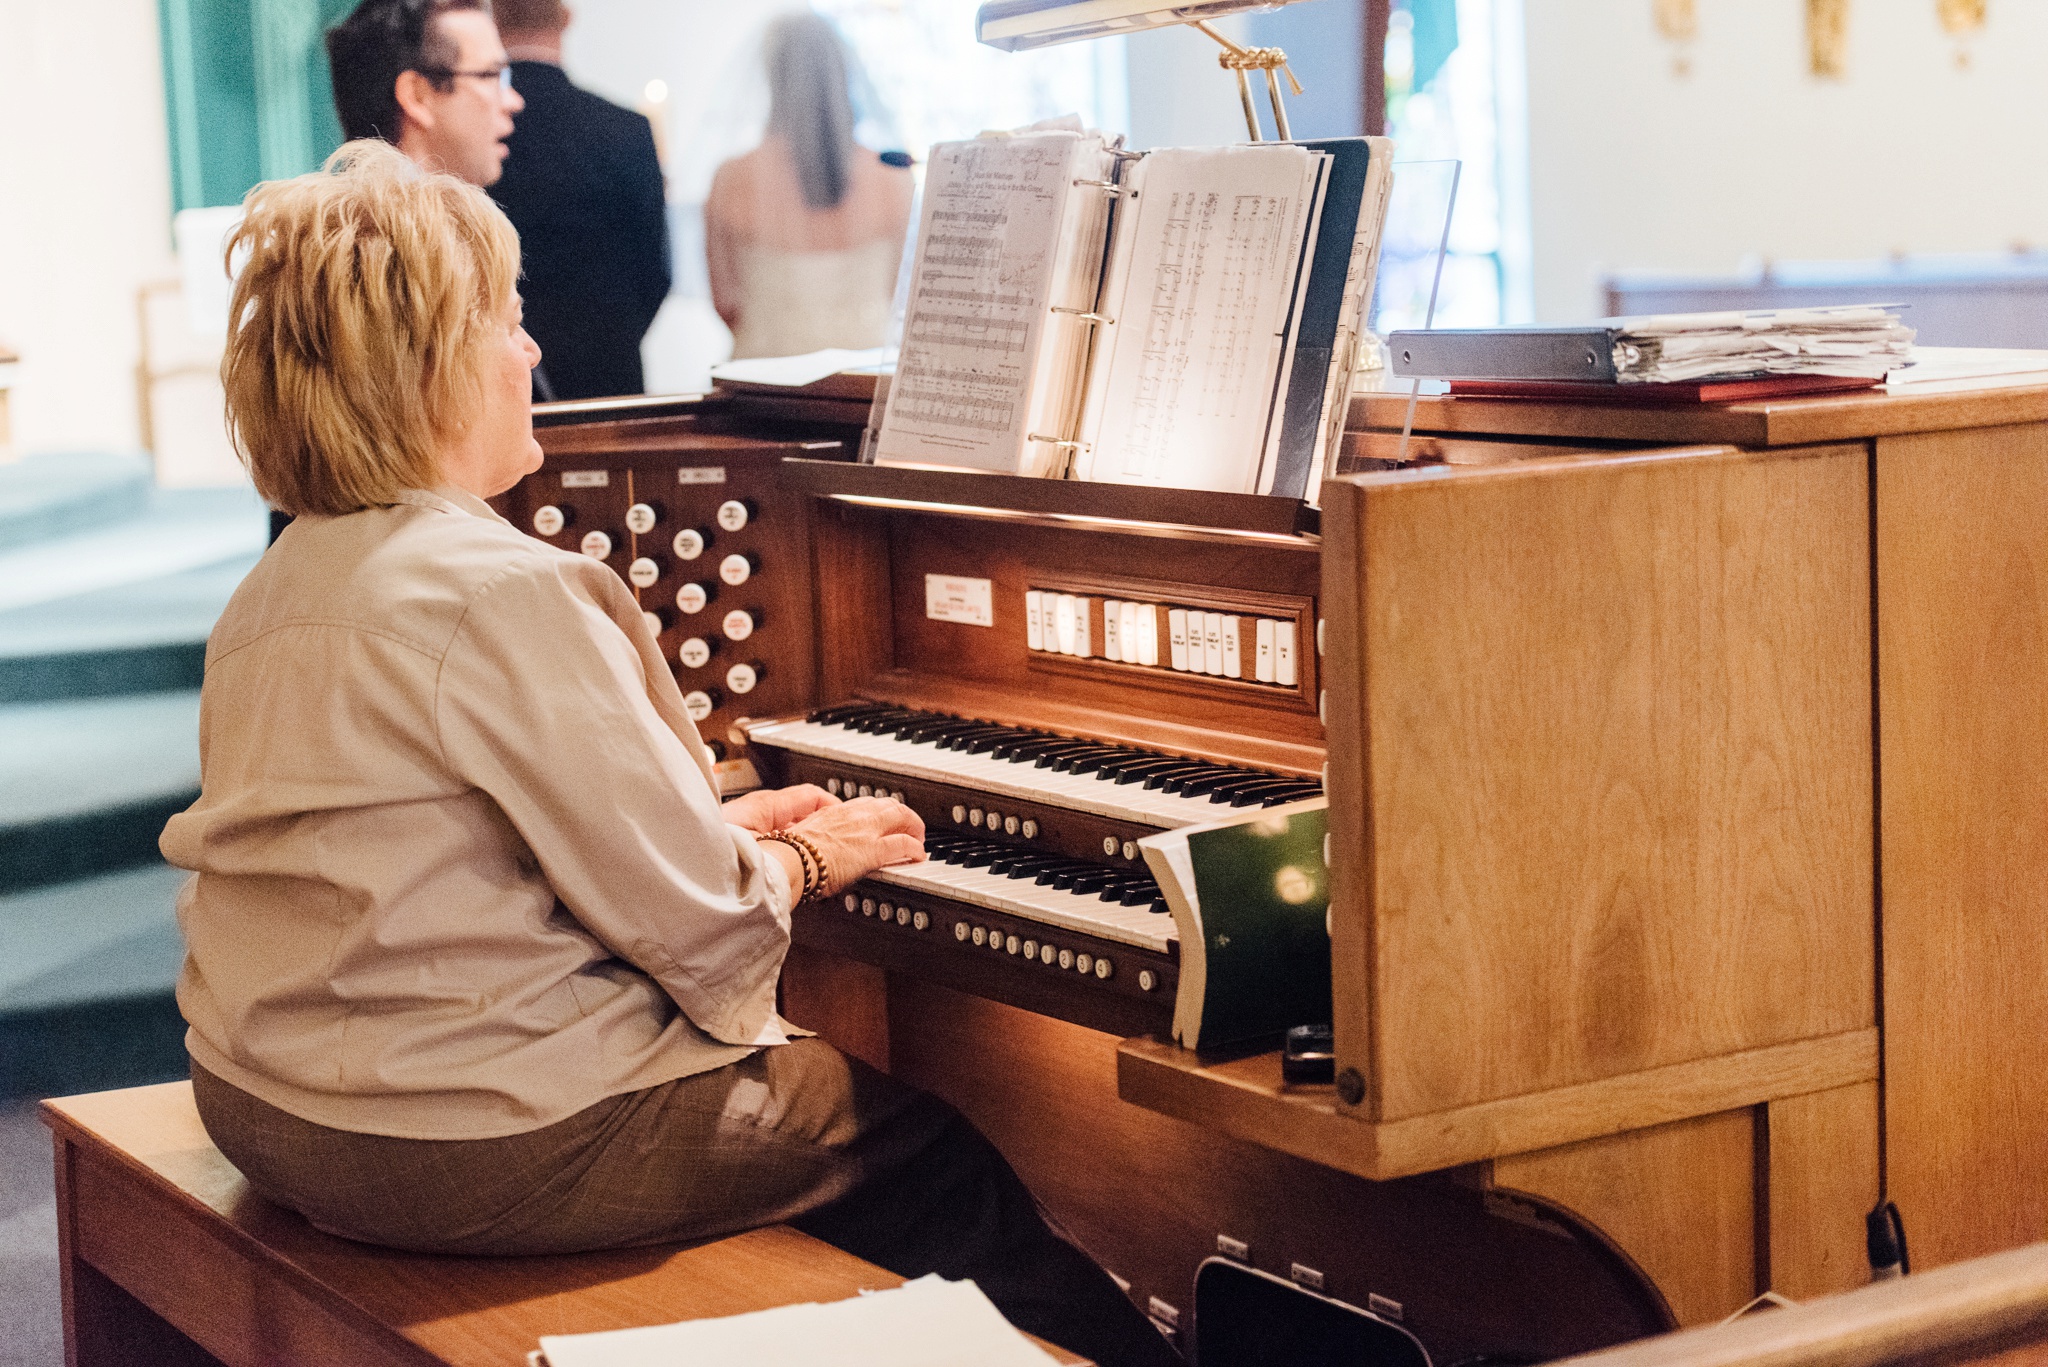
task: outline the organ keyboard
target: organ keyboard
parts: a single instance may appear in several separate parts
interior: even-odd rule
[[[796,720],[750,723],[744,728],[753,753],[787,782],[813,782],[842,797],[884,795],[909,803],[926,822],[929,862],[881,870],[839,899],[841,910],[936,947],[918,957],[943,959],[976,950],[1043,979],[1049,971],[1077,990],[1053,1013],[1090,1022],[1109,1015],[1159,1028],[1170,1014],[1178,961],[1177,934],[1167,905],[1134,843],[1148,832],[1317,795],[1319,783],[1268,770],[941,711],[857,700]]]
[[[1312,658],[1265,671],[1245,662],[1261,639],[1313,640],[1317,557],[1294,512],[1264,531],[1244,530],[1279,501],[1130,490],[1086,493],[1087,532],[1024,505],[996,508],[925,502],[956,477],[848,465],[864,406],[709,399],[561,405],[536,417],[548,465],[497,502],[514,525],[613,565],[642,603],[726,785],[815,783],[838,795],[891,794],[918,810],[930,834],[928,863],[881,871],[832,902],[797,910],[796,940],[1119,1035],[1167,1030],[1179,971],[1174,924],[1136,846],[1144,835],[1316,794],[1322,757]],[[1121,618],[1148,614],[1161,628],[1175,617],[1211,621],[1245,643],[1238,669],[1177,668],[1161,637],[1156,660],[1128,648]],[[1048,482],[977,478],[963,488],[1042,500]],[[1042,608],[1055,601],[1069,623],[1066,647],[1049,649]],[[942,600],[956,591],[988,612],[948,611]],[[1081,510],[1080,491],[1053,490]]]

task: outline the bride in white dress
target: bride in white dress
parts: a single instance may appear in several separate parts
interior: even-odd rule
[[[714,306],[734,335],[734,358],[801,354],[829,347],[864,348],[882,345],[913,198],[911,173],[855,143],[845,50],[830,22],[813,13],[781,17],[768,30],[766,48],[771,103],[767,135],[756,149],[719,166],[705,204],[707,265]]]

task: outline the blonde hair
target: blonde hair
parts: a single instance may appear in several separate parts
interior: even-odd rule
[[[232,297],[230,334],[222,364],[229,432],[261,495],[287,513],[337,515],[394,502],[402,490],[430,487],[440,479],[440,441],[462,427],[480,401],[482,345],[513,292],[519,265],[517,233],[484,192],[450,175],[422,171],[390,144],[368,138],[343,145],[317,173],[260,184],[246,197],[244,218],[227,240],[230,268],[242,258]]]

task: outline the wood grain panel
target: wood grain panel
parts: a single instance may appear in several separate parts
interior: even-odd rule
[[[257,1196],[204,1136],[186,1082],[46,1102],[45,1114],[73,1154],[60,1221],[65,1248],[232,1367],[271,1363],[450,1364],[473,1367],[521,1362],[541,1337],[744,1313],[804,1301],[828,1301],[901,1284],[902,1278],[781,1225],[685,1248],[674,1245],[554,1257],[466,1258],[407,1254],[333,1238]]]
[[[1300,687],[1283,689],[1160,669],[1149,670],[1045,657],[1028,649],[1024,611],[1026,591],[1040,582],[1147,580],[1153,587],[1155,604],[1228,602],[1233,588],[1242,592],[1245,613],[1257,614],[1277,595],[1297,604],[1311,603],[1319,589],[1319,558],[1314,540],[1158,540],[1107,531],[897,514],[891,523],[892,611],[896,667],[921,679],[952,680],[1002,690],[1030,709],[1049,696],[1079,709],[1146,718],[1168,717],[1221,732],[1256,735],[1304,746],[1321,745],[1321,727],[1315,715],[1316,671],[1312,642],[1303,639],[1298,652]],[[926,616],[925,580],[928,573],[991,579],[995,625],[988,627],[933,621]]]
[[[1746,1316],[1732,1322],[1654,1338],[1571,1361],[1569,1367],[1889,1367],[1944,1367],[1967,1363],[2013,1367],[2048,1362],[2048,1244],[2039,1244],[1912,1276],[1866,1286],[1807,1304]]]
[[[1365,1102],[1387,1121],[1868,1026],[1873,1022],[1869,592],[1866,460],[1860,448],[1835,446],[1788,457],[1685,453],[1455,471],[1442,479],[1365,475],[1331,498],[1325,519],[1355,516],[1365,564],[1325,568],[1360,575],[1369,761],[1332,755],[1332,803],[1364,803],[1374,848],[1371,902],[1346,895],[1338,914],[1370,916],[1376,1052],[1361,1061],[1378,1086]],[[1361,681],[1330,678],[1335,708],[1358,707],[1342,695]]]
[[[1894,393],[1882,389],[1738,403],[1664,406],[1579,400],[1560,401],[1424,396],[1417,405],[1415,424],[1417,431],[1664,444],[1711,442],[1756,447],[1787,446],[2048,420],[2048,387],[2037,373],[1917,385]],[[1405,382],[1400,391],[1355,395],[1347,416],[1347,428],[1401,430],[1409,404]]]
[[[779,978],[780,1013],[792,1023],[816,1033],[838,1048],[886,1073],[890,1069],[886,973],[878,966],[794,944],[789,949]]]
[[[1575,1340],[1622,1341],[1668,1325],[1662,1301],[1603,1241],[1570,1223],[1503,1216],[1475,1188],[1439,1177],[1373,1183],[1118,1100],[1116,1038],[895,975],[891,975],[892,1061],[895,1076],[938,1093],[967,1114],[1000,1148],[1046,1207],[1083,1247],[1132,1283],[1138,1304],[1156,1294],[1186,1314],[1194,1269],[1224,1234],[1249,1244],[1254,1265],[1284,1277],[1296,1261],[1323,1272],[1328,1293],[1361,1306],[1374,1293],[1402,1304],[1406,1321],[1441,1362],[1482,1351],[1551,1357]]]
[[[1877,1203],[1879,1191],[1879,1113],[1877,1084],[1872,1082],[1772,1101],[1765,1109],[1767,1156],[1767,1277],[1759,1279],[1783,1295],[1803,1300],[1864,1285],[1870,1279],[1863,1216]]]
[[[1754,1111],[1746,1108],[1494,1162],[1492,1176],[1497,1185],[1552,1200],[1598,1225],[1647,1273],[1664,1293],[1681,1326],[1710,1322],[1737,1310],[1756,1293]]]
[[[2048,432],[2038,425],[1879,441],[1876,492],[1881,709],[1883,913],[1889,1191],[1904,1216],[1916,1268],[1934,1266],[2048,1236],[2048,1110],[2040,1099],[2048,1065],[2048,742]]]
[[[1213,1060],[1158,1039],[1131,1039],[1119,1046],[1119,1090],[1124,1099],[1361,1175],[1381,1179],[1434,1171],[1491,1158],[1517,1154],[1872,1079],[1877,1073],[1878,1032],[1869,1028],[1521,1095],[1396,1121],[1373,1122],[1342,1106],[1333,1087],[1290,1086],[1281,1080],[1278,1051]]]

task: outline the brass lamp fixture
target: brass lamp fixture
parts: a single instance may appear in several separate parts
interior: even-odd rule
[[[1218,65],[1235,74],[1251,141],[1263,141],[1250,79],[1250,72],[1263,71],[1277,138],[1284,141],[1291,137],[1279,81],[1283,71],[1295,96],[1304,92],[1280,49],[1243,46],[1218,33],[1207,21],[1240,12],[1276,9],[1295,0],[1211,0],[1207,3],[1165,4],[1158,0],[990,0],[979,7],[976,17],[976,39],[985,44],[1013,51],[1180,24],[1196,28],[1223,47]]]

